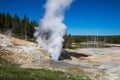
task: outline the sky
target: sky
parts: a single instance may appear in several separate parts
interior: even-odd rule
[[[120,35],[120,0],[74,0],[71,6],[65,12],[65,17],[64,22],[67,27],[67,32],[73,35]],[[22,19],[25,13],[28,17],[30,21],[36,20],[39,24],[41,18],[43,18],[45,10],[44,7],[44,3],[45,5],[46,0],[0,0],[0,13],[5,13],[9,12],[13,17],[16,14]]]

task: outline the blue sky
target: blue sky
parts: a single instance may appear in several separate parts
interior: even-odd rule
[[[67,31],[73,35],[120,35],[120,0],[74,0],[74,1],[69,9],[66,11],[64,23],[67,25]],[[23,18],[23,15],[26,13],[29,18],[29,20],[36,20],[38,23],[40,20],[44,15],[44,5],[46,0],[0,0],[0,11],[1,13],[5,13],[9,12],[12,16],[16,13],[19,17]]]

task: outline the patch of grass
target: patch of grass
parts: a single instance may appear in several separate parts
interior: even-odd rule
[[[0,80],[91,80],[89,78],[84,76],[80,76],[64,72],[59,71],[55,71],[44,69],[27,69],[29,68],[25,69],[27,68],[22,68],[10,66],[9,67],[5,66],[0,66]]]
[[[1,59],[1,55],[0,58],[0,65],[4,65],[8,66],[11,65],[9,66],[13,65],[4,59],[2,57]]]

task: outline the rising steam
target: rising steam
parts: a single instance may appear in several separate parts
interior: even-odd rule
[[[63,22],[64,18],[64,11],[72,2],[72,0],[47,0],[45,7],[45,14],[43,18],[40,22],[39,29],[35,32],[34,36],[38,39],[36,41],[46,50],[47,50],[50,55],[52,58],[52,60],[58,60],[59,57],[62,50],[62,45],[64,44],[62,44],[64,40],[63,37],[65,35],[66,31],[66,26]]]

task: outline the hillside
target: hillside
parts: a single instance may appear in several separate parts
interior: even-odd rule
[[[56,70],[68,72],[77,75],[85,75],[89,77],[94,80],[119,80],[119,76],[120,77],[118,74],[120,73],[119,70],[120,70],[119,65],[120,67],[119,63],[120,57],[119,59],[120,53],[119,47],[115,48],[95,48],[97,49],[89,48],[71,49],[66,49],[62,52],[60,57],[60,61],[51,61],[51,59],[50,57],[44,49],[39,46],[41,45],[24,40],[19,39],[14,37],[10,37],[2,34],[0,34],[0,65],[13,64],[19,64],[21,68],[27,68],[38,69],[43,68],[52,70]],[[91,50],[101,50],[101,49],[105,51],[106,52],[91,52]]]
[[[0,35],[0,52],[1,58],[2,58],[11,63],[20,64],[30,64],[34,62],[41,62],[43,59],[43,61],[49,59],[49,57],[46,53],[41,47],[40,49],[40,46],[35,43],[34,43],[27,41],[15,38],[16,37],[9,37],[5,35],[1,34]]]

